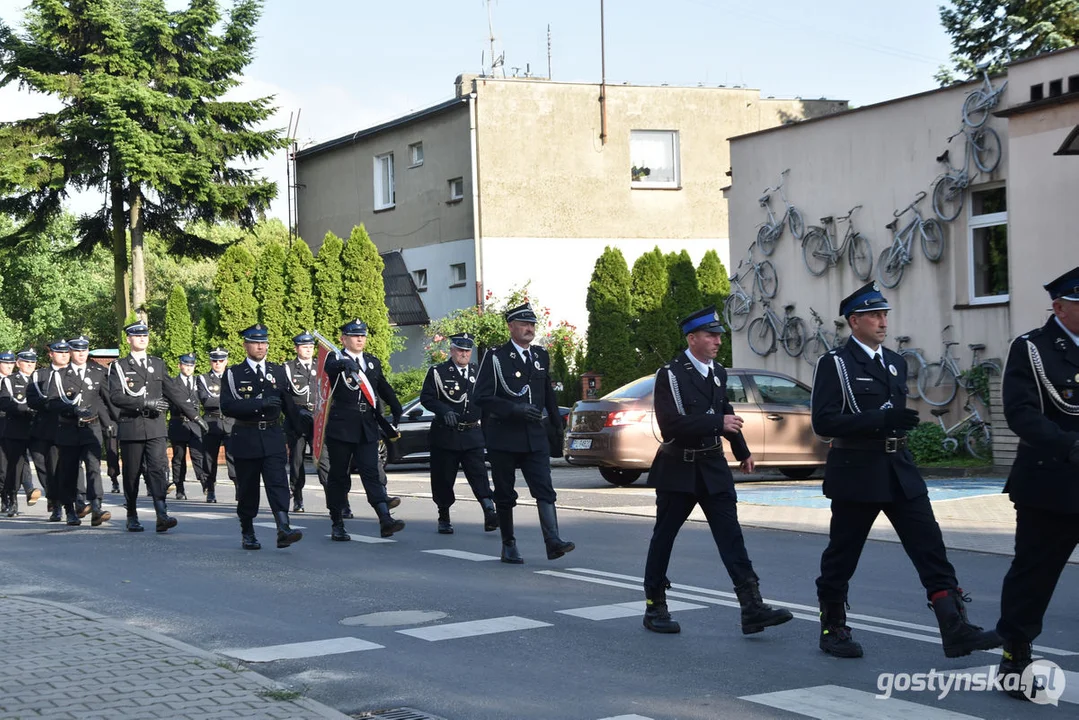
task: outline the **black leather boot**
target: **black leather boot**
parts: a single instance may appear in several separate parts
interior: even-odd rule
[[[382,502],[377,504],[374,508],[379,520],[381,537],[386,538],[391,537],[394,533],[399,532],[404,529],[405,525],[403,521],[395,519],[390,515],[387,503]]]
[[[58,504],[51,503],[48,507],[50,514],[47,520],[49,522],[63,522],[62,511],[62,507]]]
[[[215,486],[213,482],[207,483],[207,488],[205,502],[208,503],[217,503],[215,492]]]
[[[154,506],[156,514],[156,532],[160,533],[165,532],[174,527],[178,524],[176,519],[167,514],[166,500],[161,499],[159,500],[154,500]]]
[[[288,513],[283,511],[275,514],[277,529],[277,548],[287,548],[292,544],[300,541],[303,536],[302,532],[291,528]]]
[[[176,483],[175,498],[177,500],[187,500],[185,489],[183,483]]]
[[[261,545],[256,537],[253,526],[253,521],[249,518],[240,518],[242,538],[242,548],[246,550],[257,550],[261,549]]]
[[[79,518],[85,518],[91,511],[91,506],[83,499],[78,499],[75,504],[75,509]]]
[[[1032,646],[1030,642],[1004,640],[1003,645],[1003,658],[999,665],[998,672],[998,679],[1001,686],[1008,695],[1014,698],[1024,700],[1033,700],[1038,692],[1044,690],[1037,681],[1041,679],[1035,678],[1035,688],[1023,688],[1022,679],[1023,672],[1032,662]]]
[[[501,562],[512,564],[523,564],[524,560],[519,553],[515,542],[513,522],[513,507],[506,505],[497,505],[496,509],[502,541],[501,556]]]
[[[498,529],[499,525],[498,515],[493,502],[490,498],[484,498],[479,501],[484,513],[484,528],[485,532],[490,532]]]
[[[653,588],[645,587],[646,609],[642,625],[647,629],[657,633],[670,634],[680,633],[680,625],[672,619],[668,609],[665,594],[665,588]]]
[[[859,658],[863,656],[863,650],[860,644],[852,640],[851,629],[846,625],[845,602],[827,603],[821,600],[820,607],[821,633],[819,643],[820,649],[826,653],[841,658]]]
[[[69,526],[78,526],[82,524],[81,520],[77,512],[73,503],[69,503],[65,505],[64,509],[66,517],[66,524]]]
[[[576,548],[573,542],[560,540],[558,528],[555,505],[551,502],[539,501],[537,507],[548,560],[558,559]]]
[[[137,516],[138,515],[128,515],[126,522],[126,530],[129,532],[143,532],[144,528],[141,524]]]
[[[112,478],[112,486],[110,492],[116,494],[120,493],[121,489],[119,484],[116,478]]]
[[[345,506],[341,511],[341,515],[343,519],[353,519],[354,517],[350,506],[347,502]]]
[[[16,517],[19,513],[19,507],[18,494],[14,493],[11,498],[8,506],[6,510],[7,517]]]
[[[292,512],[301,513],[305,512],[302,493],[302,490],[298,489],[294,491],[293,498],[293,507]]]
[[[387,504],[389,509],[394,509],[398,507],[401,503],[400,497],[396,496],[388,496]]]
[[[935,613],[940,630],[945,656],[951,658],[966,656],[975,650],[987,650],[1002,646],[1002,640],[994,630],[987,631],[970,623],[965,610],[965,603],[970,602],[969,596],[963,594],[960,588],[940,592],[928,605]]]
[[[755,576],[742,582],[734,588],[741,607],[742,634],[753,634],[761,632],[766,628],[782,624],[792,620],[793,616],[789,610],[782,608],[775,608],[764,603],[759,590],[759,580]]]
[[[350,535],[346,532],[343,521],[342,514],[338,511],[331,510],[330,514],[332,526],[331,535],[331,540],[343,542],[350,541]]]
[[[91,525],[95,527],[99,526],[103,523],[111,520],[111,512],[102,509],[101,500],[94,500],[92,504],[91,521]]]
[[[438,508],[438,519],[437,532],[440,534],[454,534],[454,529],[450,520],[449,508]]]

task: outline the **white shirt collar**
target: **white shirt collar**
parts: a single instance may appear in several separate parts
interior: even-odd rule
[[[257,372],[261,368],[264,375],[265,373],[265,361],[254,361],[249,357],[245,359],[247,363],[253,371]]]
[[[684,352],[686,356],[697,370],[703,377],[707,377],[709,373],[713,368],[713,364],[711,361],[706,364],[697,359],[687,348]]]
[[[1079,335],[1073,333],[1066,328],[1063,324],[1058,317],[1054,316],[1054,319],[1063,332],[1070,337],[1073,342],[1079,347]]]
[[[139,362],[143,362],[147,359],[147,355],[146,351],[131,351],[129,356]]]
[[[74,370],[81,375],[85,373],[87,369],[87,365],[78,365],[74,363],[70,363],[69,367],[70,367]]]
[[[524,348],[518,345],[512,340],[510,342],[517,351],[521,355],[523,359],[525,352],[530,352],[530,345],[528,348]]]
[[[873,350],[868,346],[860,341],[851,334],[851,339],[860,347],[865,351],[871,360],[874,360],[879,353],[883,359],[883,347],[878,347],[878,350]]]
[[[468,365],[457,365],[455,362],[455,366],[461,374],[467,373],[468,369]]]

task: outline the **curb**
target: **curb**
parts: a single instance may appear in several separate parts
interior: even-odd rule
[[[120,631],[134,634],[151,641],[168,646],[176,650],[215,664],[226,664],[230,667],[243,666],[243,671],[230,670],[246,679],[250,679],[267,690],[290,690],[285,686],[244,666],[241,661],[201,649],[153,631],[131,625],[123,621],[111,618],[73,605],[31,596],[1,593],[0,598],[8,598],[33,604],[49,606]],[[292,703],[327,720],[353,720],[350,716],[310,698],[301,697],[296,699],[281,702]]]

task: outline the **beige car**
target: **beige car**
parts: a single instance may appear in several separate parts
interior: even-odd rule
[[[743,433],[758,467],[774,467],[790,478],[805,479],[825,463],[828,446],[817,438],[812,431],[810,412],[811,388],[789,376],[771,371],[746,369],[729,369],[727,395],[736,413],[744,419]],[[659,429],[654,420],[653,397],[654,375],[648,375],[621,387],[598,400],[583,400],[576,403],[569,417],[563,449],[565,459],[573,465],[598,467],[603,478],[614,485],[631,485],[650,467],[659,446]]]

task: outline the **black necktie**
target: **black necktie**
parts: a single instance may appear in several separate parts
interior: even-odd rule
[[[875,354],[875,358],[876,358],[879,364],[882,369],[886,369],[884,362],[882,353],[879,352]]]
[[[531,358],[529,350],[525,350],[522,355],[525,364],[530,366],[531,362]]]
[[[256,367],[256,373],[258,378],[260,382],[265,380],[265,376],[261,364],[257,364]]]

